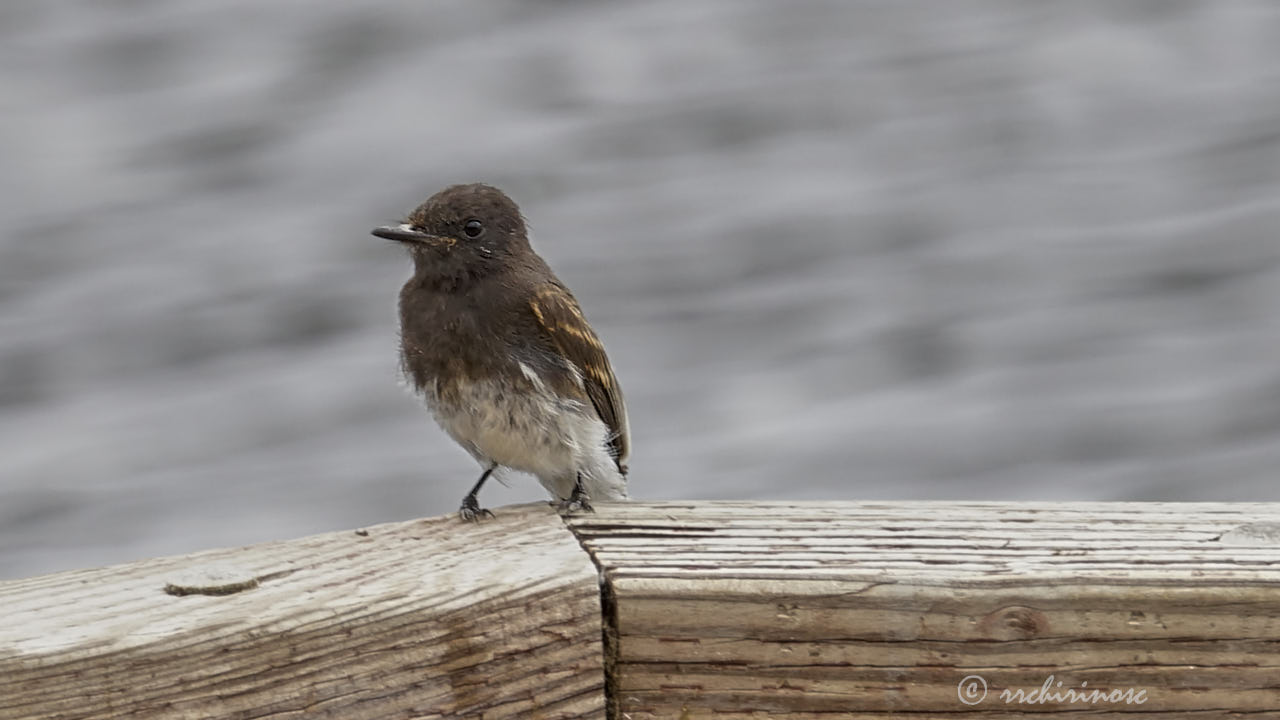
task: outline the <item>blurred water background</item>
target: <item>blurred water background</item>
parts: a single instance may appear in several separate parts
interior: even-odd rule
[[[5,0],[0,18],[0,578],[453,512],[478,470],[397,381],[395,296],[410,267],[399,249],[367,234],[449,183],[482,180],[507,189],[529,216],[536,246],[577,294],[609,348],[629,401],[635,449],[631,487],[636,498],[1278,500],[1280,488],[1280,5],[1268,2],[905,2],[367,2]],[[485,493],[489,506],[544,497],[530,477]]]

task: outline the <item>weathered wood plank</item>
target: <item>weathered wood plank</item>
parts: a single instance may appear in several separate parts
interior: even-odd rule
[[[367,534],[343,533],[0,584],[0,718],[165,717],[601,717],[606,663],[621,719],[698,717],[815,718],[933,717],[943,713],[1004,719],[1062,710],[1087,718],[1265,716],[1280,707],[1280,506],[1230,504],[697,503],[600,505],[597,513],[567,520],[606,573],[605,611],[614,653],[602,657],[600,593],[595,568],[559,518],[543,505],[502,509],[495,521],[465,526],[450,518],[370,528]],[[1026,699],[1049,679],[1051,691],[1141,691],[1143,703]],[[967,675],[987,683],[987,695],[972,705],[962,701]],[[1022,690],[1023,701],[1004,702],[1001,690]]]
[[[951,716],[1012,718],[1063,710],[1081,718],[1266,716],[1280,710],[1280,504],[914,503],[682,503],[611,505],[568,521],[605,573],[614,655],[610,678],[623,718],[850,718]],[[1142,702],[1031,695],[1049,679],[1049,692],[1125,691]],[[1024,692],[1002,700],[1001,690]]]
[[[563,523],[545,504],[502,509],[495,520],[466,526],[453,517],[386,525],[301,539],[0,583],[0,718],[438,718],[602,718],[604,712],[600,597],[597,571]]]

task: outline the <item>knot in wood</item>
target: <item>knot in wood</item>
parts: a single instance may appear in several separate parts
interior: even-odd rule
[[[1049,621],[1043,613],[1033,608],[1022,606],[1009,606],[997,610],[987,615],[979,622],[978,629],[984,639],[1005,640],[1017,640],[1030,639],[1043,634],[1049,630]]]

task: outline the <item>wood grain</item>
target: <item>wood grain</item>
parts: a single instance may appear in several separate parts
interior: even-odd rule
[[[1014,718],[1068,712],[1079,718],[1271,717],[1280,709],[1280,504],[999,504],[915,503],[698,503],[606,504],[563,520],[542,504],[499,509],[496,520],[467,526],[450,517],[0,583],[0,718],[558,718],[603,717],[607,696],[616,718],[921,718],[947,716]],[[1105,697],[1087,702],[1060,695],[1096,691]]]
[[[544,504],[500,509],[495,520],[468,526],[451,517],[385,525],[294,540],[0,583],[0,718],[494,718],[601,718],[604,712],[600,596],[596,569],[557,515]]]
[[[620,718],[857,718],[954,716],[1008,718],[1064,713],[1083,718],[1270,717],[1280,713],[1280,504],[1002,504],[916,503],[688,503],[607,505],[568,521],[604,572],[613,657],[609,678]],[[1112,701],[1031,694],[1048,680],[1053,692],[1101,690]],[[962,696],[961,681],[972,674],[987,685],[983,696],[971,679],[972,694]],[[1107,694],[1129,690],[1132,703]]]

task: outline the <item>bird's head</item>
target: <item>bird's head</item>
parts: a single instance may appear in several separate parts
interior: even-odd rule
[[[372,231],[372,235],[402,243],[411,253],[420,272],[454,275],[461,271],[477,276],[501,264],[502,257],[525,252],[529,248],[525,223],[517,205],[503,191],[488,185],[476,183],[451,186],[433,195],[419,206],[400,224],[378,227]]]

